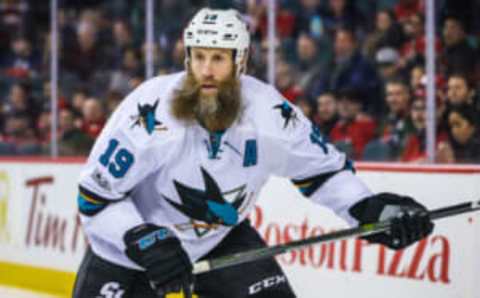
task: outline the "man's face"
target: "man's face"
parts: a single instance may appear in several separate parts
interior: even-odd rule
[[[386,88],[386,99],[388,107],[391,112],[395,114],[399,114],[403,113],[407,110],[409,101],[409,94],[407,88],[401,84],[388,84]]]
[[[113,36],[116,42],[122,44],[126,44],[130,42],[131,40],[131,33],[128,28],[127,24],[122,21],[116,21],[113,25]]]
[[[406,35],[410,37],[417,37],[422,35],[424,31],[423,27],[424,25],[422,20],[419,15],[413,15],[408,18],[408,20],[403,24],[404,28],[403,29]]]
[[[382,12],[377,13],[376,20],[376,24],[377,30],[384,31],[385,31],[391,26],[392,22],[392,21],[388,13],[384,11],[380,11]]]
[[[27,97],[26,93],[24,89],[18,85],[14,85],[11,87],[10,94],[10,102],[15,108],[20,109],[24,108],[27,104]]]
[[[235,74],[236,68],[233,59],[233,50],[224,49],[192,48],[190,54],[189,68],[187,70],[187,74],[182,86],[177,90],[174,98],[172,108],[174,116],[179,119],[189,121],[195,120],[210,131],[214,131],[223,130],[231,126],[235,120],[239,118],[241,113],[241,100],[240,83]]]
[[[329,94],[326,94],[319,96],[317,100],[317,109],[318,117],[319,117],[321,121],[327,121],[333,118],[337,112],[337,106],[336,101],[333,95]]]
[[[101,105],[98,100],[91,98],[87,99],[83,105],[82,110],[83,117],[86,122],[94,122],[102,120],[103,116],[103,110]]]
[[[91,23],[85,22],[81,24],[80,23],[77,33],[77,38],[81,48],[87,50],[89,50],[93,48],[97,40],[97,33],[95,27],[96,26]]]
[[[425,101],[421,99],[417,99],[412,103],[411,112],[410,112],[413,125],[417,130],[421,130],[425,128],[426,110],[426,106]]]
[[[334,47],[336,57],[343,58],[350,56],[354,51],[355,49],[355,42],[353,38],[349,32],[340,30],[335,36],[335,40]]]
[[[454,105],[457,105],[468,102],[469,98],[469,90],[467,85],[465,81],[461,78],[455,77],[451,77],[448,81],[448,89],[447,93],[449,102]]]
[[[31,46],[29,42],[25,39],[21,38],[14,40],[12,46],[15,53],[20,56],[28,56],[31,52]]]
[[[71,111],[69,110],[61,110],[59,113],[59,127],[64,131],[72,130],[74,127],[74,117]]]
[[[201,97],[205,96],[209,97],[218,95],[218,89],[221,83],[225,82],[231,78],[234,69],[233,52],[231,49],[195,48],[197,47],[191,49],[191,57],[190,61],[191,69],[194,79],[198,82],[201,87],[200,92]]]
[[[411,79],[410,80],[410,84],[411,88],[418,88],[422,86],[422,77],[424,76],[425,72],[424,68],[419,66],[418,66],[416,67],[415,67],[411,70],[410,75]]]
[[[443,32],[444,41],[447,46],[452,46],[460,42],[464,39],[465,35],[461,26],[456,20],[450,19],[446,21],[444,25]]]

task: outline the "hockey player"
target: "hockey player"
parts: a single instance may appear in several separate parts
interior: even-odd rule
[[[193,18],[184,32],[186,51],[185,72],[156,77],[144,83],[126,97],[111,117],[94,146],[80,177],[78,200],[84,231],[91,243],[79,269],[73,296],[77,298],[147,298],[161,297],[171,290],[183,289],[190,296],[193,282],[192,263],[203,258],[217,257],[266,246],[246,218],[254,206],[259,191],[270,175],[289,177],[308,200],[328,207],[352,225],[391,219],[394,225],[391,232],[370,236],[366,240],[396,249],[404,248],[431,233],[433,226],[424,206],[408,197],[388,193],[374,194],[354,174],[354,169],[346,157],[323,139],[318,129],[271,86],[244,74],[249,46],[249,32],[237,11],[201,9]],[[218,298],[268,297],[283,298],[296,297],[277,262],[272,258],[195,276],[194,288],[199,297]],[[251,286],[271,276],[280,282],[261,289]]]

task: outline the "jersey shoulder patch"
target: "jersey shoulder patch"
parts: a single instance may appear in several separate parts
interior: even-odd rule
[[[246,76],[242,82],[242,90],[246,103],[249,116],[259,129],[262,134],[272,135],[280,138],[284,136],[286,137],[302,124],[305,120],[300,110],[286,99],[272,86],[251,77]]]

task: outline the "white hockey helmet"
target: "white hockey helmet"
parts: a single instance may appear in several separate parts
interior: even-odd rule
[[[237,76],[246,71],[246,63],[250,41],[250,37],[246,23],[242,18],[239,12],[233,9],[224,10],[216,9],[203,8],[194,16],[184,31],[184,43],[186,51],[186,63],[188,66],[190,48],[195,47],[216,48],[233,49],[235,62],[237,70]]]

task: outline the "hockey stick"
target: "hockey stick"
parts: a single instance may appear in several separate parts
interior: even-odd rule
[[[193,273],[199,274],[244,263],[250,262],[282,254],[292,250],[302,248],[310,245],[334,241],[356,237],[366,236],[377,233],[389,230],[391,225],[390,221],[382,221],[376,223],[366,224],[355,227],[330,233],[305,239],[277,245],[234,254],[208,260],[200,261],[194,264]],[[480,201],[472,201],[428,211],[432,220],[453,216],[473,211],[480,210]]]

